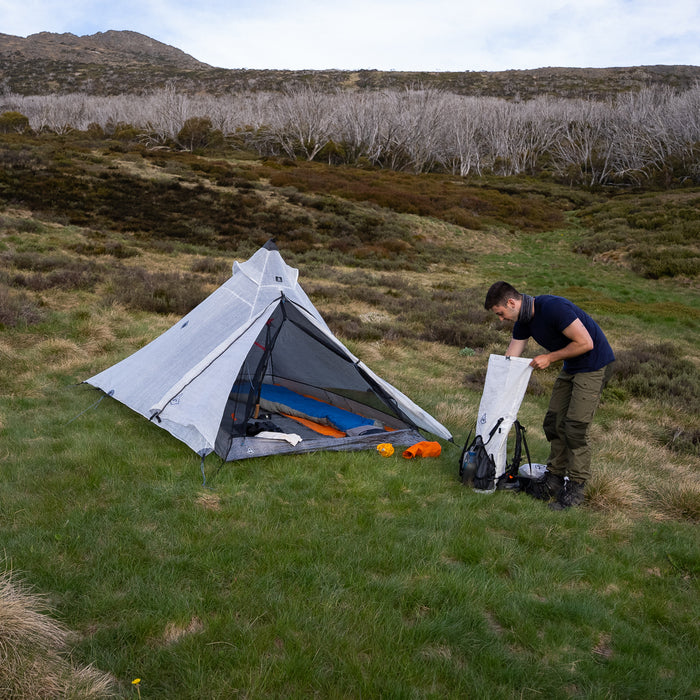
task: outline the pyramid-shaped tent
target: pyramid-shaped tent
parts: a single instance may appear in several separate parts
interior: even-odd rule
[[[226,461],[271,454],[368,448],[384,442],[407,446],[423,439],[418,429],[451,441],[451,432],[394,387],[380,378],[359,360],[333,334],[298,283],[298,271],[285,263],[273,242],[269,242],[244,263],[234,263],[232,277],[181,320],[139,351],[86,381],[168,431],[202,456],[215,452]]]

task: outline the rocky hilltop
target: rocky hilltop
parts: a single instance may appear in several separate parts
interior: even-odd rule
[[[413,72],[367,70],[352,71],[336,70],[260,70],[215,68],[196,59],[180,50],[133,31],[106,31],[87,36],[43,32],[23,38],[0,33],[0,90],[24,95],[81,92],[99,95],[141,93],[174,84],[179,91],[218,94],[255,90],[275,91],[298,85],[310,85],[321,90],[379,90],[423,86],[465,95],[502,97],[510,100],[527,99],[539,96],[602,98],[622,92],[660,85],[684,91],[700,81],[700,66],[664,66],[613,67],[596,69],[556,67],[509,71]]]
[[[46,32],[37,33],[24,38],[0,33],[0,56],[51,61],[62,61],[89,64],[128,66],[135,64],[167,64],[183,69],[194,69],[211,67],[178,49],[136,32],[111,30],[81,37],[70,33],[61,34]]]

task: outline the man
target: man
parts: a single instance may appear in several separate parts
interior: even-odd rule
[[[502,321],[514,321],[512,337],[505,355],[517,357],[523,356],[530,336],[548,352],[534,356],[530,364],[534,369],[545,369],[553,363],[563,360],[563,368],[556,379],[543,425],[545,434],[550,444],[550,452],[541,497],[546,500],[555,499],[549,506],[556,510],[579,506],[583,501],[585,484],[590,477],[591,450],[588,440],[588,433],[603,389],[609,378],[615,358],[612,350],[601,328],[588,314],[565,298],[549,295],[533,297],[518,292],[512,285],[502,281],[493,284],[486,295],[485,308],[494,312]]]

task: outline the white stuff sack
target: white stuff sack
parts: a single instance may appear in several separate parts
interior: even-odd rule
[[[493,457],[495,465],[495,483],[504,474],[507,460],[507,437],[516,418],[527,387],[532,370],[530,359],[491,354],[489,358],[487,372],[477,418],[476,434],[481,436],[487,451]],[[500,424],[489,440],[489,436],[500,419]]]

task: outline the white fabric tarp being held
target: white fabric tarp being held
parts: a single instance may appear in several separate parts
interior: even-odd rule
[[[496,466],[495,481],[504,474],[507,460],[507,438],[513,424],[517,417],[532,371],[529,358],[511,357],[491,354],[489,358],[487,372],[477,418],[476,434],[481,436],[487,451],[493,458]]]

